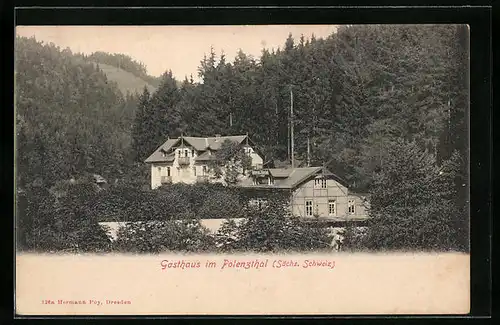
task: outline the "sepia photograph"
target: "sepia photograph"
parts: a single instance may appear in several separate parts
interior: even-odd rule
[[[17,26],[15,40],[15,166],[16,312],[21,315],[178,314],[286,314],[469,313],[469,29],[468,25],[438,24],[434,25],[268,25],[142,26]],[[168,292],[180,293],[175,302]],[[213,301],[220,298],[227,308]],[[276,302],[274,294],[284,297]]]

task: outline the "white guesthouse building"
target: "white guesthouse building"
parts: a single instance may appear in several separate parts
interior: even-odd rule
[[[220,149],[223,142],[227,140],[242,146],[243,150],[250,156],[252,168],[261,168],[263,163],[263,157],[247,135],[227,136],[216,135],[215,137],[189,137],[183,136],[173,139],[169,139],[153,152],[144,162],[150,164],[151,172],[151,188],[155,189],[164,184],[180,183],[193,184],[197,182],[205,182],[209,181],[218,182],[222,182],[221,178],[216,179],[210,170],[208,165],[209,161],[214,159],[215,152]]]

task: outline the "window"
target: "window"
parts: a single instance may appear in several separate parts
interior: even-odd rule
[[[312,216],[313,214],[313,201],[311,200],[306,200],[305,202],[306,216]]]
[[[327,180],[322,178],[316,178],[315,180],[314,187],[319,188],[317,187],[323,188],[327,188]]]
[[[329,200],[328,203],[329,211],[329,215],[331,216],[335,216],[336,214],[336,201],[334,200]]]
[[[207,166],[203,166],[203,170],[202,168],[203,172],[203,175],[206,175],[207,173]]]
[[[348,203],[348,213],[350,214],[354,214],[355,212],[355,201],[353,200],[349,200]]]
[[[195,150],[193,149],[191,153],[193,158],[195,155]]]
[[[167,167],[167,176],[171,176],[171,172],[170,167]]]
[[[157,170],[160,175],[161,173],[161,167],[157,167]]]
[[[196,167],[193,167],[193,170],[194,176],[197,176],[196,171]]]
[[[269,177],[268,180],[268,185],[273,185],[274,183],[274,179],[271,177]]]
[[[186,148],[184,151],[185,157],[189,157],[189,152]]]
[[[321,188],[327,188],[327,180],[325,179],[321,179]]]

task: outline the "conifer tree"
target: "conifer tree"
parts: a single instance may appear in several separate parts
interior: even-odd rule
[[[457,217],[457,207],[453,201],[455,193],[454,180],[457,172],[449,165],[438,166],[433,155],[420,147],[415,141],[409,142],[398,139],[390,147],[385,161],[379,172],[375,174],[372,187],[370,217],[366,242],[367,247],[377,250],[439,250],[457,249],[457,228],[455,224]]]
[[[146,151],[152,146],[149,143],[150,130],[148,127],[146,117],[149,112],[150,102],[150,94],[147,88],[148,87],[144,87],[143,93],[140,95],[135,115],[132,133],[132,138],[133,150],[135,154],[134,160],[138,162],[142,162],[150,152]]]

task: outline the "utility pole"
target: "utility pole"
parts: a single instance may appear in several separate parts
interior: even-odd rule
[[[291,167],[294,168],[294,124],[293,105],[293,95],[292,86],[290,86],[290,112],[291,122],[290,120],[291,125],[290,129],[291,145]]]
[[[308,135],[307,142],[307,167],[310,167],[310,140]]]
[[[289,163],[291,158],[290,147],[290,131],[291,117],[289,116],[287,120],[287,156]]]

